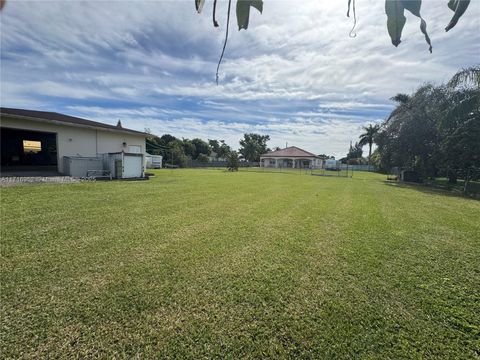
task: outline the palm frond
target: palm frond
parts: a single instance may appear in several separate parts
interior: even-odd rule
[[[447,119],[464,118],[470,115],[475,113],[480,114],[480,91],[475,91],[468,94],[461,100],[450,108],[447,114]]]
[[[410,98],[411,97],[407,94],[399,93],[389,99],[393,101],[394,101],[400,104],[404,104],[407,103]]]
[[[448,83],[448,87],[453,88],[460,86],[470,87],[471,86],[475,87],[480,88],[480,66],[475,66],[471,67],[465,68],[456,73]]]

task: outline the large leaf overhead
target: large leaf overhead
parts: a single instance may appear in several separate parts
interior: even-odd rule
[[[205,0],[195,0],[195,4],[197,12],[200,13],[201,13],[202,10],[205,2]]]
[[[460,17],[464,14],[470,3],[470,0],[451,0],[448,2],[448,6],[453,12],[454,10],[454,14],[450,22],[444,30],[448,31],[454,27],[457,23]]]
[[[263,11],[263,0],[237,0],[236,10],[237,20],[239,30],[248,28],[249,22],[250,11],[250,7],[255,7],[261,14]]]
[[[401,37],[402,31],[406,22],[406,18],[404,15],[404,6],[402,0],[386,0],[385,6],[385,10],[387,15],[387,28],[393,45],[397,47],[401,42]]]
[[[426,29],[427,29],[427,25],[425,21],[422,17],[420,13],[422,2],[422,0],[402,0],[404,7],[414,15],[420,18],[421,20],[420,28],[425,37],[425,39],[429,46],[429,51],[432,52],[432,47],[430,39]]]
[[[429,46],[429,51],[432,52],[431,40],[427,32],[427,25],[420,13],[422,2],[422,0],[386,0],[385,9],[387,16],[387,26],[390,37],[394,46],[398,46],[401,42],[401,37],[404,26],[406,22],[406,18],[404,14],[405,9],[421,19],[420,29],[424,35],[425,39]]]
[[[402,32],[406,22],[405,9],[420,19],[420,29],[424,36],[426,41],[429,46],[429,51],[432,52],[432,47],[430,38],[427,31],[427,24],[421,15],[422,0],[385,0],[385,10],[387,17],[387,29],[393,45],[397,47],[401,42]],[[251,7],[256,8],[261,14],[263,11],[263,0],[237,0],[236,9],[237,22],[239,30],[244,29],[248,29]],[[447,32],[455,26],[470,4],[471,0],[448,0],[448,6],[454,13],[452,18],[446,29]],[[228,37],[228,31],[230,16],[231,5],[234,0],[228,0],[227,20],[225,38],[224,44],[217,68],[217,84],[218,82],[218,71],[224,55]],[[349,16],[352,8],[354,17],[354,24],[350,34],[351,38],[356,36],[354,31],[357,22],[355,6],[356,0],[347,0],[348,4],[347,16]],[[195,0],[196,11],[200,13],[204,6],[206,0]],[[216,20],[216,10],[217,0],[213,0],[213,23],[215,27],[219,26]],[[4,0],[0,0],[1,5]]]

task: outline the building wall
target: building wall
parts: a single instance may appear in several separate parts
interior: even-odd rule
[[[94,129],[35,121],[2,116],[1,123],[1,127],[56,133],[57,137],[58,170],[62,173],[64,165],[63,156],[70,156],[94,157],[100,154],[114,152],[128,151],[128,146],[136,145],[141,147],[141,152],[145,154],[146,145],[144,136],[108,130]],[[122,145],[126,142],[126,146]]]

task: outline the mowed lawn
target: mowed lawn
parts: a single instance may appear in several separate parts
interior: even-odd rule
[[[30,185],[1,188],[1,358],[10,358],[230,358],[432,358],[480,358],[480,202],[422,188],[388,185],[383,175],[356,173],[352,179],[319,177],[307,175],[244,171],[229,173],[222,170],[160,170],[150,181]]]

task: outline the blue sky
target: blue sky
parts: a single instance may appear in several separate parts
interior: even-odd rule
[[[215,71],[223,40],[227,2],[220,0],[217,11],[220,28],[213,28],[211,17],[212,1],[207,0],[203,14],[195,13],[194,0],[158,1],[18,1],[9,0],[1,13],[1,106],[55,111],[113,124],[120,118],[124,126],[140,130],[147,128],[157,135],[169,133],[179,137],[224,139],[235,149],[244,132],[255,132],[271,135],[270,146],[296,145],[312,152],[342,156],[347,151],[350,140],[356,141],[363,125],[383,120],[393,107],[390,97],[400,92],[412,92],[424,82],[440,83],[446,81],[460,68],[480,63],[480,0],[475,0],[457,26],[447,34],[443,30],[452,15],[444,0],[425,1],[422,10],[433,44],[433,54],[429,53],[419,28],[419,20],[408,14],[402,43],[397,49],[389,43],[383,0],[357,0],[357,38],[348,37],[353,20],[346,18],[346,1],[310,1],[264,0],[264,14],[252,10],[249,30],[238,32],[234,16],[225,59],[220,71],[220,85],[215,85]]]

